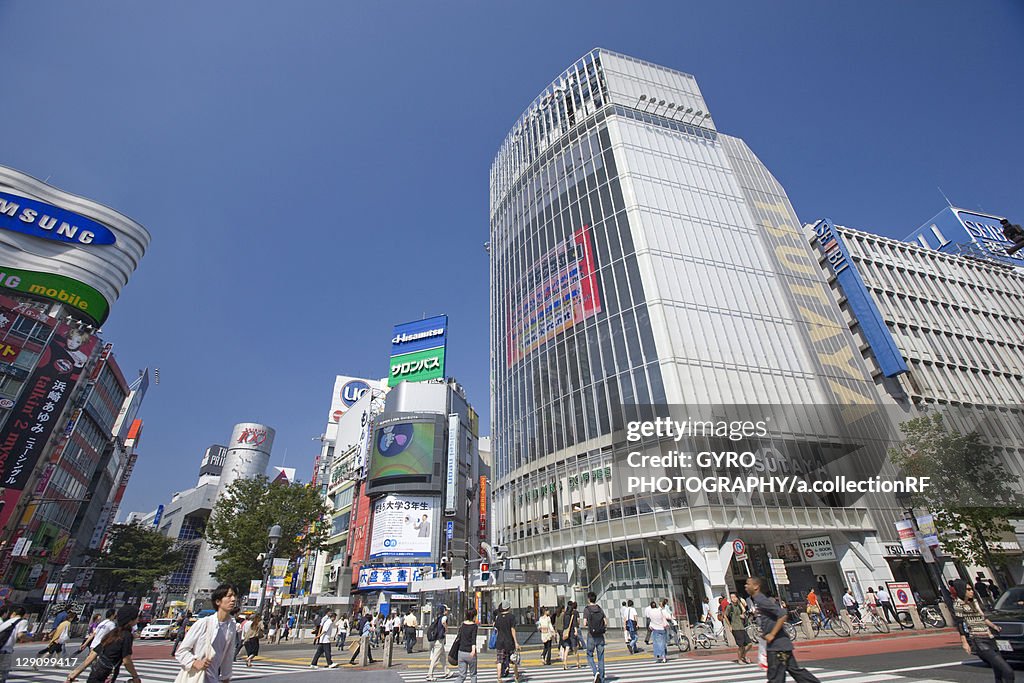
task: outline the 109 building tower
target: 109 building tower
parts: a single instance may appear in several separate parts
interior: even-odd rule
[[[611,616],[622,600],[672,599],[676,613],[700,614],[702,598],[736,589],[748,573],[770,575],[768,558],[788,557],[789,591],[804,594],[811,587],[839,596],[844,585],[893,579],[878,547],[900,514],[892,497],[868,494],[851,498],[637,492],[625,488],[626,427],[631,406],[688,406],[697,418],[701,406],[815,406],[772,434],[790,447],[759,451],[762,467],[801,470],[789,453],[801,451],[817,470],[879,473],[887,468],[884,457],[842,445],[852,429],[865,441],[886,439],[886,419],[869,419],[880,409],[871,376],[833,299],[784,190],[742,140],[719,133],[693,76],[602,49],[594,49],[554,80],[521,115],[500,147],[490,172],[491,354],[496,543],[507,544],[524,569],[568,572],[575,591],[595,590]],[[539,586],[520,595],[520,604],[551,605],[582,596]],[[736,562],[731,545],[738,536],[747,541],[749,565]],[[697,439],[681,445],[697,451],[708,445]]]

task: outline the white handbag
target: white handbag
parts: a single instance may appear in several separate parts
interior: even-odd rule
[[[206,624],[207,632],[204,636],[204,641],[201,647],[196,649],[196,654],[197,658],[212,659],[214,655],[213,640],[216,634],[216,628],[209,628],[209,624]],[[202,683],[206,674],[206,670],[195,670],[190,666],[188,669],[182,668],[175,678],[173,683]]]

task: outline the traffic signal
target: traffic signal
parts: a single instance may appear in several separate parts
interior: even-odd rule
[[[441,569],[442,575],[444,579],[452,579],[452,567],[450,558],[446,556],[441,558]]]
[[[481,581],[487,582],[490,578],[489,563],[485,562],[481,562],[480,568],[481,576]]]
[[[1006,254],[1013,254],[1024,248],[1024,230],[1020,225],[1012,224],[1005,218],[1000,219],[1003,235],[1010,241],[1014,243],[1013,247],[1006,250]]]

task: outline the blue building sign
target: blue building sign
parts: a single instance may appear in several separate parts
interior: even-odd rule
[[[94,220],[40,201],[0,191],[0,228],[59,242],[84,245],[97,245],[114,244],[116,240],[114,233],[105,226]]]
[[[858,321],[865,339],[869,344],[883,374],[887,377],[892,377],[909,371],[906,363],[885,323],[877,306],[867,289],[859,272],[853,263],[844,242],[829,219],[823,219],[813,227],[818,240],[818,246],[828,263],[832,272],[843,291],[852,312]]]
[[[990,257],[1017,267],[1024,267],[1024,251],[1011,255],[1006,253],[1007,249],[1013,247],[1013,243],[1002,234],[1001,217],[953,207],[947,207],[928,221],[904,240],[944,253]]]

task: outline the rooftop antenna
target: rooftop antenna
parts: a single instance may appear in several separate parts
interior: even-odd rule
[[[954,208],[952,204],[941,188],[937,186],[937,188],[940,193],[944,198],[946,201],[949,208]]]

